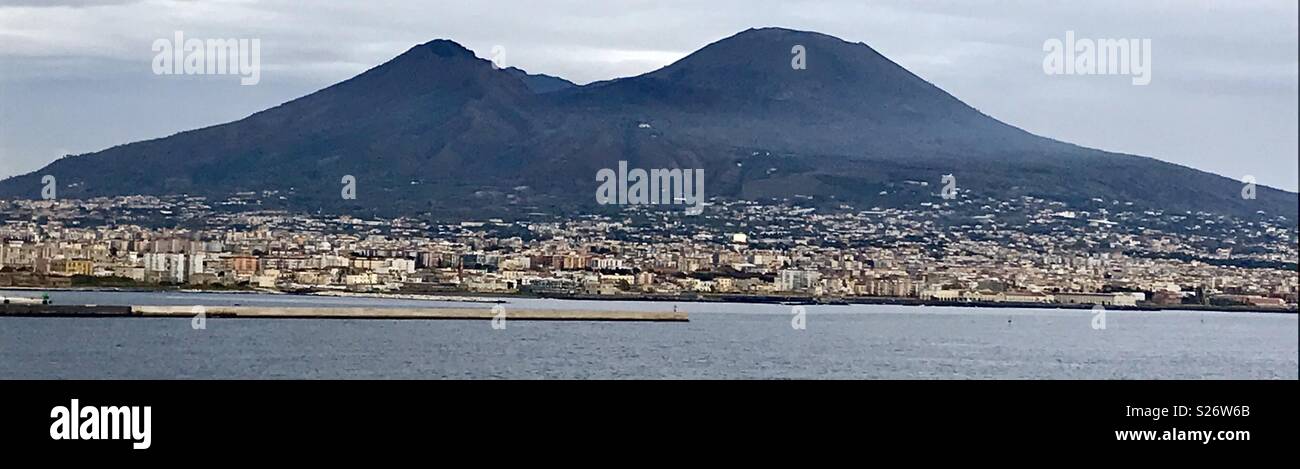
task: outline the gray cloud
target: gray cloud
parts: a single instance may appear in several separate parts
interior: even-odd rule
[[[506,47],[508,64],[584,83],[647,72],[667,64],[708,43],[750,27],[779,26],[818,31],[870,46],[986,113],[1036,133],[1089,146],[1146,155],[1238,178],[1249,173],[1268,185],[1297,190],[1297,100],[1297,3],[1292,0],[1144,2],[1100,0],[1070,4],[1023,0],[841,1],[807,2],[756,0],[591,2],[574,0],[513,2],[329,1],[318,2],[229,0],[50,1],[0,0],[0,177],[37,169],[63,152],[78,153],[235,119],[340,81],[387,60],[416,44],[436,38],[454,39],[486,57],[495,44]],[[152,40],[169,37],[176,29],[198,38],[259,38],[262,43],[263,83],[246,88],[225,77],[158,77],[149,73]],[[1153,45],[1153,80],[1150,86],[1134,87],[1123,77],[1047,76],[1041,72],[1043,40],[1062,37],[1067,29],[1090,38],[1150,38]]]

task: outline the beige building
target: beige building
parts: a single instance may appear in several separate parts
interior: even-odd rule
[[[94,272],[94,262],[86,259],[56,259],[51,262],[50,266],[50,270],[53,274],[69,276],[78,275],[91,276]]]
[[[1137,301],[1137,297],[1129,293],[1057,293],[1053,295],[1057,303],[1068,304],[1084,304],[1108,306],[1135,306]]]

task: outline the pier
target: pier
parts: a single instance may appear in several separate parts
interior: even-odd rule
[[[297,319],[370,319],[437,320],[492,320],[499,314],[490,308],[389,308],[367,307],[296,307],[204,306],[202,311],[207,317],[226,318]],[[0,307],[0,316],[49,317],[193,317],[198,313],[194,306],[130,306],[5,304]],[[682,322],[689,322],[688,314],[684,312],[592,311],[582,310],[511,309],[506,309],[503,317],[508,320],[553,321]]]

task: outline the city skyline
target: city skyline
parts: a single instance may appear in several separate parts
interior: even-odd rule
[[[259,208],[275,194],[245,194],[218,201],[195,197],[123,197],[76,201],[0,201],[0,287],[92,288],[97,287],[230,289],[295,293],[400,294],[407,298],[445,298],[450,294],[522,295],[565,298],[756,301],[793,300],[851,302],[902,301],[923,304],[1036,304],[1160,308],[1254,308],[1260,310],[1294,310],[1298,293],[1295,240],[1300,233],[1285,219],[1243,221],[1221,216],[1137,211],[1104,203],[1071,210],[1062,204],[1033,198],[1005,201],[959,196],[950,202],[907,209],[859,209],[817,210],[789,200],[782,203],[720,202],[695,215],[647,206],[627,206],[615,214],[449,222],[301,214]],[[976,207],[983,215],[960,214],[961,206]]]

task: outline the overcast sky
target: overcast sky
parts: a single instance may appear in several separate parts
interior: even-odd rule
[[[1297,0],[1095,0],[1067,2],[1033,0],[797,1],[788,0],[472,1],[360,1],[0,0],[0,178],[33,171],[62,155],[90,152],[121,144],[238,119],[353,76],[435,37],[452,39],[488,58],[494,45],[504,47],[506,64],[583,83],[639,74],[662,67],[711,42],[751,27],[777,26],[822,32],[869,46],[987,114],[1035,133],[1095,148],[1150,156],[1236,178],[1252,174],[1260,183],[1296,192],[1299,181]],[[188,38],[260,38],[262,77],[256,86],[242,86],[231,76],[162,76],[152,74],[153,42],[181,29]],[[1051,76],[1043,73],[1044,40],[1063,39],[1068,29],[1080,38],[1132,38],[1152,40],[1151,84],[1135,87],[1128,76]]]

